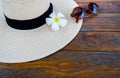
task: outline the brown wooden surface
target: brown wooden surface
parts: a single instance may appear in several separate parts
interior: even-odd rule
[[[84,23],[82,28],[81,30],[74,40],[61,50],[54,54],[43,59],[31,62],[18,64],[8,64],[0,63],[0,78],[120,78],[120,0],[91,0],[99,4],[100,8],[100,12],[98,16],[95,18],[91,18],[87,17],[84,19]],[[80,0],[76,0],[77,3],[82,6],[87,5],[90,0]]]

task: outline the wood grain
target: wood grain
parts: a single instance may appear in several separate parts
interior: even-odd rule
[[[101,2],[96,2],[99,5],[99,9],[100,9],[99,13],[120,13],[120,8],[119,8],[120,7],[120,2],[119,1],[114,1],[114,0],[113,1],[104,1],[104,2],[102,1]],[[89,2],[77,2],[79,6],[83,7],[86,6],[87,7]],[[95,2],[95,1],[94,1]]]
[[[80,2],[100,2],[103,1],[101,2],[105,1],[103,2],[108,1],[120,1],[120,0],[75,0],[73,1]]]
[[[66,46],[63,50],[75,50],[90,51],[120,51],[120,32],[80,32],[77,36],[70,44]]]
[[[31,62],[23,63],[13,63],[15,64],[0,63],[0,78],[120,78],[120,0],[74,0],[81,6],[87,6],[88,3],[92,1],[92,2],[96,2],[100,7],[100,11],[98,16],[94,18],[91,18],[86,16],[84,19],[84,23],[81,30],[74,40],[61,50],[45,58]]]
[[[108,1],[103,1],[105,2],[102,1],[100,2],[96,2],[99,6],[100,7],[100,11],[97,17],[93,18],[89,18],[89,17],[84,18],[84,22],[83,27],[81,30],[82,31],[120,31],[120,26],[118,22],[120,22],[120,7],[119,9],[120,5],[120,2],[118,1],[112,1],[114,2]],[[88,5],[88,3],[84,2],[79,2],[81,1],[77,2],[79,5],[83,7]]]
[[[102,18],[104,17],[89,18],[84,18],[84,23],[82,28],[81,31],[103,31],[101,32],[108,31],[109,32],[110,31],[111,32],[116,31],[120,31],[120,25],[118,25],[118,22],[120,22],[120,18],[119,17],[115,18],[112,18],[112,15],[111,17],[107,16],[109,17],[104,18],[106,17]]]
[[[62,78],[60,77],[67,78],[89,78],[100,78],[105,77],[114,78],[120,76],[119,72],[120,68],[119,66],[120,64],[119,59],[120,61],[120,52],[91,52],[91,53],[80,51],[61,51],[57,53],[44,59],[39,60],[34,62],[25,63],[17,64],[0,64],[1,67],[0,68],[1,69],[0,74],[1,77],[5,77],[14,78],[14,77],[21,78],[35,78],[33,77],[40,78]]]

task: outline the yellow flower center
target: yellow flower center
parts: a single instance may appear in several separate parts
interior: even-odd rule
[[[54,22],[59,22],[59,18],[57,17],[55,17],[54,20]]]

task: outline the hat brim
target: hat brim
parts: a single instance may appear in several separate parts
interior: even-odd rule
[[[57,32],[53,32],[50,28],[51,27],[45,24],[44,26],[31,30],[17,30],[10,27],[6,24],[4,16],[2,12],[0,12],[0,62],[15,63],[26,62],[36,60],[47,56],[54,53],[59,50],[63,48],[65,46],[70,42],[72,41],[79,31],[82,25],[83,20],[80,20],[79,23],[75,23],[75,20],[72,19],[70,15],[74,7],[79,6],[72,0],[51,0],[51,3],[53,3],[54,8],[56,12],[60,12],[63,13],[68,21],[68,23],[66,27],[62,28],[58,31]],[[3,9],[1,8],[0,8],[1,11]],[[66,3],[67,1],[67,5]]]

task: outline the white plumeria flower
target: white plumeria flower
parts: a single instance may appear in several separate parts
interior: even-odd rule
[[[58,31],[60,28],[61,27],[65,27],[67,23],[67,20],[66,20],[64,15],[61,13],[59,12],[56,16],[55,12],[54,12],[50,14],[49,18],[46,18],[46,23],[52,27],[50,28],[54,31]]]

